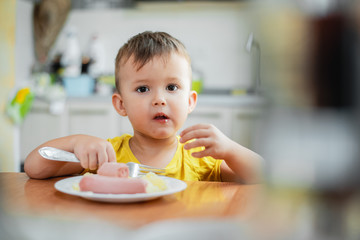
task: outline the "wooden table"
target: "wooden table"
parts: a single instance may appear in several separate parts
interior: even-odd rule
[[[260,185],[243,185],[235,183],[223,182],[186,182],[188,185],[187,189],[182,192],[170,195],[146,202],[134,203],[107,203],[97,202],[70,195],[57,191],[54,187],[54,183],[65,177],[42,180],[29,179],[25,173],[0,173],[0,187],[2,201],[0,203],[5,210],[13,214],[17,214],[50,215],[70,219],[95,218],[121,225],[131,229],[135,229],[154,222],[175,219],[231,219],[246,220],[251,218],[258,212],[262,186]]]

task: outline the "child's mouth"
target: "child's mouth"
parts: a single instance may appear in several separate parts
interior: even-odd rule
[[[165,114],[163,113],[159,113],[155,115],[154,120],[163,121],[167,122],[165,121],[169,120],[169,117]]]

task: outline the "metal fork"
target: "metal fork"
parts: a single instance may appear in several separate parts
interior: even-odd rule
[[[129,176],[131,177],[135,177],[139,176],[144,175],[150,172],[153,172],[157,174],[165,173],[165,169],[161,168],[158,168],[145,165],[132,162],[129,162],[125,164],[128,166],[129,170]]]
[[[79,162],[80,162],[78,158],[73,153],[69,152],[59,149],[51,147],[43,147],[38,150],[39,154],[43,157],[50,160],[60,161]],[[128,166],[129,170],[129,176],[131,177],[135,177],[140,175],[144,175],[149,172],[153,172],[157,174],[165,173],[165,169],[153,167],[145,165],[132,162],[129,162],[125,164]]]

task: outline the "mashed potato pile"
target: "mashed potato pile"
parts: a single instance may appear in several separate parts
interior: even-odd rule
[[[140,178],[145,179],[148,183],[146,190],[147,193],[151,193],[163,191],[167,189],[168,187],[164,179],[158,176],[154,173],[152,172],[150,172]]]
[[[79,192],[80,190],[79,184],[80,183],[77,182],[73,183],[72,188],[73,190]]]

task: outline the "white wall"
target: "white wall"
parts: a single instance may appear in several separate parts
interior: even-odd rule
[[[107,71],[112,74],[114,70],[114,60],[118,50],[129,38],[138,33],[146,30],[157,31],[166,31],[183,42],[191,55],[194,66],[203,71],[205,87],[210,88],[221,88],[246,87],[250,85],[249,54],[245,52],[244,47],[251,28],[244,4],[236,3],[156,3],[139,3],[136,8],[128,9],[73,10],[68,17],[65,28],[69,26],[75,26],[78,32],[80,44],[84,52],[93,33],[97,33],[101,36],[104,43],[107,57]],[[63,32],[58,39],[52,52],[54,54],[63,48],[64,38]]]
[[[33,3],[30,1],[18,0],[16,3],[16,26],[15,30],[16,34],[15,45],[15,71],[16,85],[20,85],[24,82],[28,81],[31,76],[31,69],[34,63],[35,56],[34,52],[32,16],[33,7]]]

